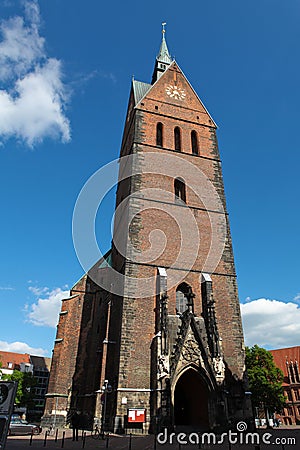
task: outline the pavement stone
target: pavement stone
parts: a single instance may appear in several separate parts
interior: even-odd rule
[[[57,442],[55,442],[55,436],[48,436],[45,447],[44,434],[33,436],[32,444],[30,447],[30,436],[11,436],[7,438],[6,450],[57,450],[63,448],[67,450],[79,450],[83,448],[88,449],[100,450],[104,449],[125,450],[196,450],[200,449],[207,450],[288,450],[300,450],[300,427],[286,427],[281,429],[263,429],[257,430],[260,437],[260,444],[255,443],[251,444],[230,444],[225,439],[222,444],[208,445],[207,442],[203,445],[194,444],[184,445],[178,443],[176,436],[173,436],[173,444],[169,443],[170,436],[167,443],[163,444],[155,443],[155,439],[153,435],[137,436],[128,436],[110,435],[109,440],[93,440],[90,432],[86,432],[84,440],[80,432],[78,441],[72,442],[72,430],[60,430],[59,429]],[[273,436],[269,438],[271,445],[262,442],[262,434],[269,433]],[[295,438],[295,443],[288,444],[287,438]],[[63,431],[65,431],[65,436],[64,445],[62,448],[62,441]],[[279,438],[278,445],[274,440]]]

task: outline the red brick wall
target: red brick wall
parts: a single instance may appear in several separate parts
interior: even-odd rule
[[[215,131],[215,124],[177,66],[173,64],[135,108],[135,117],[131,117],[121,151],[121,155],[136,153],[143,155],[149,152],[155,152],[159,155],[166,155],[166,164],[170,164],[168,155],[178,156],[190,162],[204,173],[212,183],[220,198],[223,211],[222,216],[225,221],[226,235],[224,252],[212,276],[214,297],[216,302],[216,312],[220,334],[222,338],[225,358],[233,372],[242,378],[244,364],[243,337],[233,257],[223,184],[220,160]],[[118,377],[118,387],[148,388],[150,384],[150,344],[155,332],[155,312],[156,292],[155,279],[158,266],[169,267],[176,261],[181,243],[180,229],[170,214],[178,215],[183,222],[185,230],[189,230],[190,223],[186,208],[172,204],[160,204],[144,198],[139,200],[139,206],[153,207],[138,214],[131,225],[127,242],[127,262],[119,255],[114,254],[115,261],[119,260],[118,267],[124,265],[128,291],[123,301],[118,303],[119,311],[116,316],[122,316],[122,325],[111,324],[111,336],[116,326],[120,334],[114,360],[120,362],[119,368],[113,374]],[[195,315],[201,315],[201,272],[211,244],[211,227],[207,212],[203,210],[205,204],[187,187],[187,206],[192,207],[192,213],[200,233],[200,249],[195,262],[183,280],[192,286],[195,296]],[[132,257],[131,245],[138,250],[144,251],[150,248],[149,237],[151,230],[162,229],[167,239],[167,246],[160,256],[155,258],[148,264],[136,264],[138,257]],[[174,193],[174,179],[164,176],[164,168],[162,164],[161,175],[156,175],[145,173],[133,179],[130,188],[132,194],[148,188],[157,188]],[[141,298],[134,294],[136,287],[129,279],[133,276],[139,278],[153,276],[153,297]],[[172,100],[166,94],[166,87],[174,82],[175,75],[178,83],[186,94],[184,100]],[[182,152],[174,152],[174,126],[180,127],[181,132]],[[191,142],[191,130],[198,132],[199,156],[192,155]],[[156,147],[156,126],[159,121],[163,124],[163,148]],[[175,297],[176,285],[168,291],[169,299],[169,313],[175,314]],[[125,191],[119,186],[117,196],[117,205],[128,193],[128,183]],[[179,270],[189,265],[189,258],[179,261]],[[128,209],[133,208],[137,200],[133,199],[128,202]],[[183,172],[177,175],[184,179],[187,174]],[[192,177],[192,183],[197,184],[198,180]],[[193,240],[189,244],[192,253]],[[141,156],[141,168],[144,161]]]

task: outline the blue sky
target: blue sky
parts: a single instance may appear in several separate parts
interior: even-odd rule
[[[298,345],[300,341],[299,228],[299,186],[298,177],[300,158],[298,137],[300,92],[299,88],[300,4],[295,1],[262,0],[252,2],[224,1],[151,2],[151,6],[137,1],[113,2],[66,0],[15,1],[5,0],[0,5],[0,142],[1,197],[0,245],[1,257],[0,287],[1,315],[0,349],[51,355],[57,314],[61,297],[84,274],[75,254],[72,239],[72,214],[77,197],[84,184],[95,171],[118,156],[132,75],[138,80],[149,82],[161,39],[161,21],[167,21],[167,43],[171,52],[217,123],[227,198],[247,343],[263,345],[269,348]],[[97,236],[104,252],[110,245],[110,224],[114,203],[114,194],[110,195],[97,218]]]

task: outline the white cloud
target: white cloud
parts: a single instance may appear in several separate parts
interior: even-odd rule
[[[38,297],[36,302],[26,307],[28,321],[33,324],[37,326],[43,326],[56,327],[58,321],[58,317],[61,307],[61,299],[69,297],[69,290],[62,290],[61,288],[57,288],[50,290],[46,288],[29,287],[29,289],[32,293]]]
[[[299,345],[300,339],[300,308],[298,304],[291,302],[286,303],[281,301],[262,298],[261,299],[253,300],[241,305],[241,310],[242,314],[245,338],[246,345],[251,346],[255,344],[272,349]]]
[[[40,348],[35,348],[28,345],[27,343],[23,342],[15,342],[9,343],[5,341],[0,341],[0,350],[10,352],[21,353],[25,353],[37,356],[46,356],[48,353],[48,351],[44,349]]]
[[[298,293],[294,298],[293,300],[296,302],[299,302],[300,304],[300,293]]]
[[[41,295],[49,292],[49,288],[48,287],[44,287],[40,288],[41,287],[35,287],[31,286],[27,289],[34,294],[34,295],[39,296]]]
[[[15,288],[8,286],[0,286],[0,291],[14,291],[15,289]]]
[[[45,40],[39,33],[40,20],[39,9],[37,1],[25,1],[25,17],[16,17],[1,22],[0,29],[3,38],[0,44],[0,82],[5,88],[0,90],[0,135],[4,138],[14,137],[24,141],[30,146],[40,142],[47,137],[56,138],[66,142],[70,140],[70,125],[64,111],[67,103],[66,88],[62,81],[63,77],[61,62],[57,59],[47,57],[44,44]]]

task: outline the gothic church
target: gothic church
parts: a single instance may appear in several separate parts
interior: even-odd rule
[[[222,429],[240,420],[250,421],[252,415],[245,374],[243,335],[234,262],[215,123],[175,60],[170,57],[163,30],[161,46],[155,64],[151,84],[133,80],[120,153],[119,179],[117,188],[113,243],[110,251],[74,285],[68,298],[63,300],[58,325],[43,423],[55,419],[56,425],[65,423],[72,411],[79,410],[88,427],[98,421],[107,429],[122,433],[126,430],[141,429],[145,432],[153,432],[163,428],[178,429],[184,426],[195,430]]]

